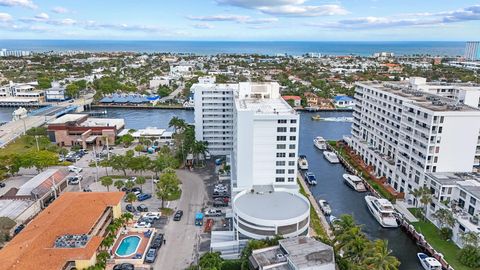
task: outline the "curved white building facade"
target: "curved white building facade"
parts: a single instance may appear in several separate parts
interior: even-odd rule
[[[262,239],[279,235],[285,237],[292,237],[308,234],[310,210],[310,205],[308,201],[305,197],[298,193],[286,190],[265,192],[252,192],[249,190],[244,190],[236,195],[232,202],[234,218],[233,222],[235,230],[239,239],[245,238]]]

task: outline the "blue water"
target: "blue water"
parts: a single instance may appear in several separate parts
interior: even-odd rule
[[[120,256],[128,256],[133,255],[136,251],[139,245],[141,239],[137,236],[128,236],[122,240],[116,251],[116,254]]]
[[[145,41],[95,40],[0,40],[0,48],[24,50],[30,50],[36,52],[79,50],[93,52],[101,52],[124,51],[154,53],[152,52],[175,53],[193,53],[203,55],[210,55],[222,53],[274,55],[278,53],[285,53],[289,55],[300,55],[311,52],[333,55],[346,55],[353,54],[363,56],[371,55],[376,52],[386,51],[401,55],[426,54],[433,55],[458,56],[463,54],[465,42],[421,41],[396,41],[360,42],[356,41],[348,42],[340,42],[336,41],[324,42],[278,41],[274,42],[232,41]]]

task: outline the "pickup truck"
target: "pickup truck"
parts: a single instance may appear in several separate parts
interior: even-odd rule
[[[205,216],[208,217],[218,217],[223,215],[223,214],[222,210],[218,209],[207,209],[209,210],[205,211]]]

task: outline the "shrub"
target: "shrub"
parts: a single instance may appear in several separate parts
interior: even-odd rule
[[[474,246],[468,245],[461,250],[458,255],[458,260],[464,265],[469,267],[474,268],[480,267],[480,250]]]
[[[450,240],[453,235],[452,231],[451,229],[447,227],[444,227],[439,230],[440,236],[443,240]]]

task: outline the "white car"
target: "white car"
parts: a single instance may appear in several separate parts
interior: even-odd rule
[[[149,218],[157,220],[160,219],[161,214],[158,212],[150,212],[143,215],[144,218]]]
[[[151,226],[151,224],[147,222],[141,221],[143,222],[136,223],[134,226],[134,228],[150,228]]]
[[[72,166],[68,166],[68,168],[69,172],[73,172],[78,174],[79,173],[83,171],[83,169],[82,168],[71,165]]]

